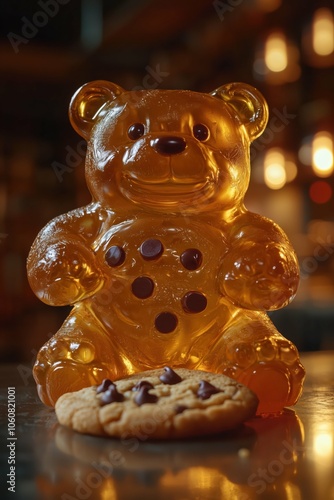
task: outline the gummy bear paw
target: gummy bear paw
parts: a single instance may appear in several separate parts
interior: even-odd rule
[[[108,369],[101,363],[95,362],[95,349],[92,343],[85,341],[76,341],[63,337],[58,339],[52,339],[40,349],[33,371],[34,377],[37,384],[37,389],[41,400],[47,405],[53,406],[58,398],[64,393],[78,390],[82,388],[99,382],[108,376]]]
[[[301,392],[305,371],[299,360],[298,352],[295,346],[289,341],[283,338],[268,338],[252,343],[243,343],[236,345],[229,349],[228,356],[230,362],[228,366],[224,369],[224,373],[236,379],[247,386],[256,393],[259,399],[258,414],[273,413],[278,413],[282,411],[285,406],[289,406],[295,404]]]

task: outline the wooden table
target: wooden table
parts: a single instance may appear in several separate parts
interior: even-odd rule
[[[76,499],[123,500],[134,499],[171,500],[250,500],[255,498],[297,500],[334,500],[334,352],[317,352],[302,355],[307,374],[303,396],[294,409],[289,409],[280,417],[255,419],[237,431],[205,439],[167,442],[140,442],[134,439],[121,441],[80,435],[58,425],[53,410],[44,407],[37,397],[29,366],[2,366],[0,370],[1,398],[1,499],[11,498],[23,500],[54,499],[69,500]],[[8,394],[10,403],[15,402],[15,428],[12,420],[8,429],[7,412]],[[8,490],[10,478],[15,486],[15,494]],[[11,404],[9,416],[13,416]],[[9,437],[10,430],[15,434]]]

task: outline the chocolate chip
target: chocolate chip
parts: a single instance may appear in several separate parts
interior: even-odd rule
[[[183,413],[187,408],[188,410],[188,407],[184,405],[177,405],[174,410],[175,412],[175,414],[179,414]]]
[[[149,239],[145,241],[144,241],[141,246],[140,248],[140,252],[143,258],[147,260],[153,260],[159,258],[163,251],[163,246],[161,242],[159,240],[155,239]]]
[[[164,372],[160,377],[159,375],[159,380],[165,384],[174,385],[182,381],[182,378],[171,368],[167,366],[168,367],[164,367]]]
[[[112,267],[116,267],[122,265],[125,259],[125,252],[122,247],[116,245],[111,247],[107,250],[107,251],[105,255],[105,259],[108,265]]]
[[[181,255],[180,259],[182,264],[186,269],[191,270],[195,270],[199,268],[201,266],[202,262],[202,254],[199,250],[192,248],[185,250]]]
[[[188,293],[183,297],[182,301],[182,305],[185,312],[192,313],[197,313],[201,312],[206,308],[207,304],[207,300],[205,296],[201,292],[192,291]]]
[[[99,394],[103,392],[107,391],[110,385],[114,385],[112,381],[109,379],[104,379],[101,384],[97,387],[96,393]]]
[[[221,392],[220,389],[217,388],[207,381],[201,380],[199,386],[197,393],[198,398],[199,398],[203,400],[209,399],[211,395]]]
[[[149,277],[143,276],[135,279],[132,284],[132,291],[134,295],[138,298],[143,299],[150,297],[152,295],[154,288],[154,283]]]
[[[155,319],[155,326],[157,330],[161,333],[169,333],[173,331],[176,327],[178,322],[177,318],[173,313],[167,312],[161,312]]]
[[[150,388],[146,386],[142,386],[139,390],[134,398],[135,403],[139,406],[140,406],[147,403],[156,403],[158,399],[157,395],[151,394],[148,392]]]
[[[141,389],[142,387],[146,387],[149,389],[147,390],[154,388],[154,386],[149,382],[145,380],[142,380],[138,382],[137,383],[132,389],[132,391],[137,391]]]
[[[124,401],[124,395],[118,392],[115,384],[111,384],[107,390],[102,395],[101,400],[101,404],[104,405],[109,404],[115,402],[120,402]]]

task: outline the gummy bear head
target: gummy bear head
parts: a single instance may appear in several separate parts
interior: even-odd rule
[[[87,140],[86,173],[87,183],[94,199],[107,207],[114,207],[116,200],[159,211],[188,212],[209,211],[214,209],[231,210],[240,208],[249,183],[250,171],[249,147],[251,142],[263,132],[268,118],[267,105],[262,95],[253,87],[240,83],[224,85],[209,94],[182,90],[150,90],[126,91],[114,83],[103,81],[95,81],[82,86],[73,97],[70,106],[70,120],[76,131]]]

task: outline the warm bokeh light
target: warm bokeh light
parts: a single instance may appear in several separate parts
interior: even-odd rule
[[[265,183],[269,188],[274,189],[279,189],[283,187],[287,181],[287,177],[285,167],[285,160],[283,152],[278,148],[273,148],[268,150],[264,158],[264,179]]]
[[[332,189],[329,183],[325,181],[316,181],[311,184],[309,191],[309,194],[312,201],[318,204],[322,204],[326,203],[331,199],[332,193]]]
[[[222,487],[227,498],[231,498],[231,490],[234,485],[219,470],[215,470],[208,467],[196,466],[192,466],[179,471],[173,471],[167,470],[165,474],[160,479],[160,484],[164,491],[172,498],[174,491],[181,487],[188,490],[192,493],[193,498],[199,497],[202,498],[215,498]]]
[[[330,176],[333,172],[334,167],[333,162],[333,140],[332,136],[327,132],[323,131],[316,134],[313,139],[312,146],[312,167],[315,173],[320,177],[326,177]]]
[[[315,12],[313,20],[312,29],[312,43],[313,49],[315,53],[321,56],[327,56],[331,54],[334,50],[334,25],[333,16],[332,12],[328,9],[324,8],[320,8]]]
[[[328,425],[324,422],[320,422],[315,431],[314,439],[313,444],[313,449],[314,453],[317,457],[321,457],[325,459],[332,456],[333,450],[333,429]]]
[[[118,496],[115,485],[115,482],[113,478],[108,478],[102,483],[104,484],[100,487],[99,496],[100,500],[117,500]]]
[[[287,482],[285,487],[286,499],[289,500],[302,500],[302,494],[300,488],[295,484],[291,481],[292,482]]]
[[[296,177],[298,172],[296,164],[292,161],[290,160],[286,160],[284,165],[286,174],[286,181],[289,182],[293,181]]]
[[[265,50],[264,57],[265,63],[267,67],[270,71],[277,72],[283,71],[287,68],[288,62],[288,55],[287,44],[285,36],[280,32],[274,32],[269,35],[265,43]]]
[[[272,12],[276,10],[281,6],[282,2],[282,0],[257,0],[256,3],[257,5],[262,11],[267,12]]]

